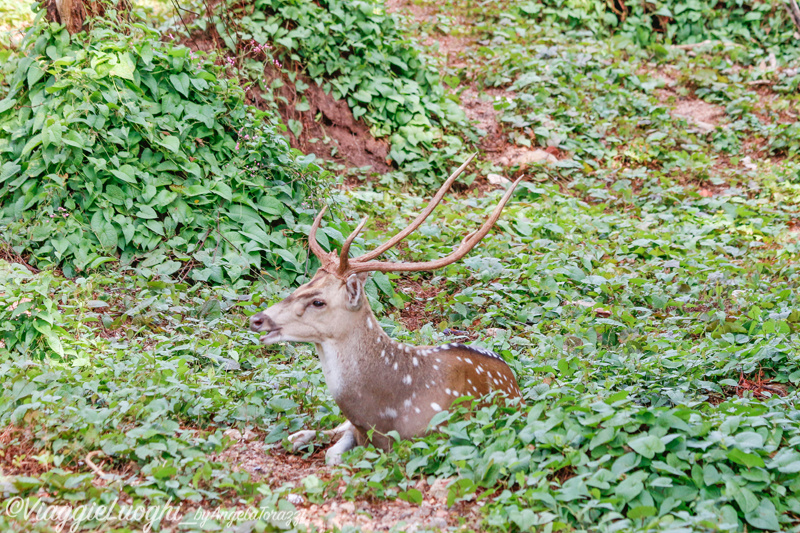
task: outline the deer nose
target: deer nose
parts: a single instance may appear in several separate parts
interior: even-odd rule
[[[266,321],[263,312],[259,312],[250,318],[250,331],[260,331],[264,325]]]

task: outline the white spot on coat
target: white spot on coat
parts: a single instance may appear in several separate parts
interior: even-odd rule
[[[396,418],[397,416],[397,411],[394,409],[389,407],[389,408],[384,409],[379,415],[383,418]]]

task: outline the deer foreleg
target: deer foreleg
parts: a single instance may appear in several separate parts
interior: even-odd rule
[[[357,446],[356,430],[349,421],[332,431],[340,430],[343,434],[336,444],[331,447],[326,453],[326,464],[331,465],[337,465],[341,463],[343,454]]]
[[[289,441],[292,442],[292,451],[296,452],[316,438],[317,434],[321,433],[330,438],[334,438],[338,435],[346,435],[339,441],[344,440],[348,432],[355,431],[352,425],[348,420],[342,424],[331,430],[327,430],[319,432],[314,430],[304,430],[294,433],[288,437]]]

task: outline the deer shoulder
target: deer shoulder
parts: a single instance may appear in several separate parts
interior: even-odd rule
[[[448,179],[423,212],[406,228],[378,248],[358,258],[349,258],[349,246],[365,224],[366,218],[345,241],[339,254],[322,250],[315,237],[325,211],[321,211],[313,223],[309,237],[309,248],[323,263],[313,278],[282,301],[251,317],[251,329],[263,333],[259,340],[264,344],[283,342],[309,342],[315,344],[328,389],[348,421],[328,434],[342,434],[342,439],[325,454],[329,462],[337,462],[348,448],[369,443],[387,449],[392,445],[387,433],[395,430],[403,439],[424,435],[432,417],[461,396],[481,397],[496,389],[510,398],[520,397],[520,391],[512,371],[496,353],[460,344],[449,344],[442,346],[413,346],[395,341],[382,330],[368,303],[364,290],[364,283],[371,272],[427,271],[443,267],[460,259],[484,237],[497,219],[521,178],[510,187],[488,219],[479,230],[467,236],[453,253],[438,260],[426,262],[391,262],[374,260],[417,228],[434,209],[452,183],[469,162],[471,158]],[[299,448],[314,436],[314,431],[303,431],[290,437]]]

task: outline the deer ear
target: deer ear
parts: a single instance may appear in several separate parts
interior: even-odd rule
[[[347,304],[348,310],[355,311],[359,310],[362,304],[362,300],[364,281],[360,275],[353,274],[348,277],[346,282]]]

